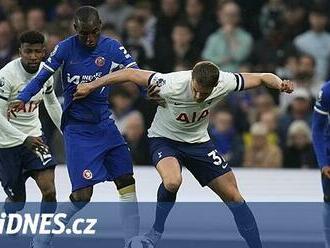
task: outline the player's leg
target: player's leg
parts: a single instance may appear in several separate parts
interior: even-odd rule
[[[203,144],[191,146],[188,145],[182,148],[186,156],[187,163],[187,167],[192,173],[202,186],[208,186],[225,202],[232,212],[239,231],[241,235],[246,241],[250,248],[258,248],[262,247],[256,222],[254,217],[248,206],[241,195],[238,189],[235,177],[228,164],[217,151],[213,143],[210,141]]]
[[[238,189],[235,177],[232,171],[227,173],[212,180],[208,185],[227,205],[231,211],[234,217],[236,224],[241,235],[245,240],[250,248],[261,248],[262,246],[258,229],[255,219],[253,214],[241,195]]]
[[[323,218],[324,229],[325,237],[325,247],[328,248],[330,247],[330,179],[328,178],[322,173],[322,184],[324,201]]]
[[[56,199],[55,178],[55,171],[54,167],[43,170],[36,170],[31,172],[31,176],[35,181],[41,192],[42,196],[41,208],[40,209],[41,213],[54,213],[56,209],[57,204],[56,203]]]
[[[157,202],[155,220],[152,228],[149,233],[145,234],[151,241],[155,245],[160,239],[164,230],[165,223],[168,216],[175,203],[177,193],[182,183],[181,166],[178,159],[180,155],[175,147],[175,143],[165,138],[150,138],[149,141],[150,145],[150,149],[152,156],[152,160],[162,180],[157,193]]]
[[[8,213],[14,213],[23,209],[25,204],[26,198],[25,179],[23,175],[23,167],[20,154],[21,154],[22,145],[17,147],[9,148],[0,148],[0,180],[3,188],[7,196],[4,205],[4,212]]]
[[[165,222],[169,214],[175,203],[177,193],[180,187],[182,182],[181,167],[178,160],[174,157],[166,157],[158,162],[156,168],[158,172],[162,179],[162,183],[160,185],[158,189],[157,196],[157,204],[155,221],[153,227],[154,230],[162,234],[164,231]]]
[[[55,215],[57,213],[62,213],[66,214],[66,217],[61,219],[61,222],[66,226],[70,221],[72,217],[90,202],[93,192],[93,186],[87,186],[89,187],[79,189],[75,191],[70,194],[70,201],[68,202],[62,203],[58,205]],[[53,235],[54,234],[50,234],[46,235],[38,235],[34,236],[31,244],[31,248],[50,248],[51,246],[51,242]],[[53,230],[57,228],[54,222],[50,225],[49,230]]]
[[[139,230],[140,220],[137,199],[136,193],[135,180],[133,176],[133,166],[131,156],[128,148],[126,144],[125,144],[112,148],[107,154],[104,161],[104,166],[108,172],[110,178],[112,178],[115,184],[119,194],[120,204],[120,213],[121,217],[125,243],[133,237],[139,235]]]

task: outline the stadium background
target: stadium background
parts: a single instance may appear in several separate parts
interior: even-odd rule
[[[273,72],[284,78],[293,80],[296,85],[296,92],[291,95],[281,95],[265,88],[233,94],[214,108],[211,117],[210,134],[220,152],[229,162],[232,167],[277,168],[269,171],[282,172],[278,175],[288,175],[289,170],[282,170],[278,168],[295,168],[297,172],[302,169],[318,168],[311,142],[311,118],[314,102],[320,87],[329,77],[330,36],[328,19],[330,10],[328,1],[290,0],[242,0],[238,1],[192,0],[128,1],[121,0],[89,1],[54,1],[0,0],[0,68],[17,56],[18,46],[17,36],[24,30],[39,30],[47,36],[47,52],[50,53],[58,42],[73,33],[72,18],[75,9],[81,5],[90,4],[97,7],[103,21],[103,33],[120,40],[142,68],[166,72],[189,69],[198,61],[204,59],[214,61],[224,71],[257,72]],[[146,132],[151,122],[157,105],[143,98],[135,88],[129,85],[123,85],[114,88],[109,98],[115,119],[119,128],[130,146],[135,165],[150,165]],[[45,110],[41,108],[41,116],[44,131],[52,150],[60,164],[65,164],[65,158],[61,136],[52,123]],[[312,176],[316,186],[313,200],[321,196],[317,194],[320,189],[317,171],[311,170],[306,178]],[[55,75],[57,97],[62,101],[62,93],[59,73]],[[249,173],[249,170],[238,169],[239,173]],[[148,174],[155,176],[148,170]]]

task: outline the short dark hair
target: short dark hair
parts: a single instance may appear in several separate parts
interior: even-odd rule
[[[24,44],[22,43],[35,44],[44,44],[45,42],[45,38],[43,34],[37,31],[26,31],[21,34],[19,38],[20,45]]]
[[[96,8],[92,6],[83,6],[79,8],[78,8],[75,13],[74,18],[75,23],[81,22],[85,23],[93,21],[100,21],[99,13],[98,12]]]
[[[313,6],[310,10],[310,14],[311,14],[327,17],[328,15],[327,10],[327,6],[323,5],[317,5]]]
[[[217,85],[219,78],[219,74],[220,74],[218,66],[211,62],[207,61],[204,61],[197,63],[194,67],[192,71],[192,79],[196,81],[197,83],[203,87],[214,87]]]

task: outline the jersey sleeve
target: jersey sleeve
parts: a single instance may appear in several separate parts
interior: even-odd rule
[[[224,90],[229,93],[233,91],[240,91],[244,89],[244,80],[243,76],[239,73],[235,73],[220,71],[219,81],[218,86],[223,87]]]
[[[330,84],[322,88],[319,93],[318,98],[315,104],[314,109],[314,110],[320,114],[327,115],[329,114],[330,110]]]
[[[119,67],[124,68],[122,67],[129,68],[138,68],[137,64],[132,57],[121,43],[113,39],[110,53],[111,54],[113,61],[114,62],[118,65],[116,66]],[[111,69],[115,70],[118,68],[113,68]]]
[[[10,81],[6,79],[3,75],[0,74],[0,100],[8,101],[11,94],[11,86]]]
[[[174,93],[173,86],[173,81],[171,78],[170,73],[168,74],[157,73],[153,73],[149,78],[148,83],[148,85],[156,85],[159,89],[160,90],[159,95],[160,97],[165,98],[169,97],[170,95]]]
[[[62,42],[58,43],[60,44],[57,44],[46,61],[43,65],[43,69],[44,68],[50,72],[53,73],[62,65],[68,53],[68,49],[66,47],[66,43]]]

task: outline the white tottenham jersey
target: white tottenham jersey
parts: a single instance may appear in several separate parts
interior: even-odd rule
[[[53,90],[53,77],[51,77],[45,84],[41,91],[31,98],[30,102],[26,103],[24,110],[17,113],[14,113],[16,117],[12,114],[9,116],[8,120],[13,127],[20,131],[17,135],[11,134],[0,130],[0,148],[4,148],[16,146],[22,144],[19,135],[23,133],[27,136],[41,136],[42,134],[38,108],[39,104],[43,98],[44,94],[50,94]],[[15,100],[18,95],[27,84],[37,73],[33,74],[26,72],[21,63],[20,58],[19,58],[12,61],[0,70],[0,99],[2,108],[0,113],[7,118],[7,111],[9,102]],[[3,118],[2,121],[6,121]]]
[[[244,89],[244,80],[241,74],[237,74],[220,71],[219,81],[217,86],[213,90],[210,96],[203,102],[199,103],[194,100],[193,95],[191,82],[192,78],[192,71],[180,71],[182,72],[177,72],[165,74],[157,73],[152,75],[149,80],[149,84],[156,84],[160,89],[160,96],[165,99],[167,105],[165,108],[159,106],[151,126],[148,132],[148,137],[164,137],[172,140],[189,143],[199,143],[206,142],[210,140],[207,130],[209,122],[209,114],[210,108],[226,97],[231,91],[239,91]]]

